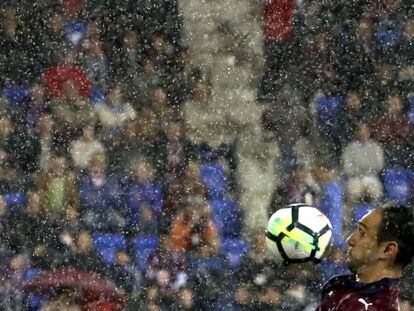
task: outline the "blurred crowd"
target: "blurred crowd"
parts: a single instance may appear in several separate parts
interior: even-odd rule
[[[414,131],[414,9],[408,0],[363,1],[306,1],[284,0],[251,1],[261,12],[265,64],[257,95],[258,104],[264,107],[261,122],[264,142],[276,143],[280,155],[276,160],[279,170],[268,215],[289,203],[302,202],[315,205],[327,215],[333,224],[334,242],[326,260],[319,266],[282,266],[267,255],[264,234],[244,235],[244,214],[237,201],[243,190],[237,175],[237,142],[211,147],[202,139],[213,125],[209,121],[209,102],[212,96],[209,75],[191,61],[190,49],[181,37],[183,21],[177,0],[56,0],[18,1],[8,0],[0,6],[0,138],[0,310],[116,310],[116,305],[105,299],[92,307],[79,297],[60,291],[41,296],[24,290],[25,285],[42,272],[68,267],[93,272],[116,285],[126,295],[126,310],[312,310],[318,301],[321,283],[333,275],[347,271],[344,261],[345,239],[355,221],[381,201],[392,200],[405,205],[412,202],[414,182]],[[412,310],[414,301],[412,267],[402,281],[402,310]]]

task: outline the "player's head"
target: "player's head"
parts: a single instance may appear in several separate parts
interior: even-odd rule
[[[392,204],[387,204],[382,208],[378,208],[371,211],[362,218],[358,224],[356,230],[351,234],[347,240],[350,247],[348,253],[347,263],[351,271],[358,274],[368,267],[378,265],[382,265],[382,267],[399,268],[403,268],[412,261],[414,254],[414,247],[412,242],[414,238],[414,221],[413,212],[410,207],[400,206]]]
[[[392,241],[396,242],[398,245],[398,250],[395,256],[394,264],[404,267],[411,263],[414,257],[414,247],[413,243],[414,235],[414,209],[411,207],[401,206],[390,203],[385,205],[382,211],[382,220],[378,235],[380,243],[386,243]]]

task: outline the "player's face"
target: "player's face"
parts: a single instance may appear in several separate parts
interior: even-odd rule
[[[358,224],[356,230],[348,237],[347,242],[349,246],[347,254],[347,263],[350,271],[357,274],[363,271],[367,267],[374,265],[379,261],[380,247],[378,243],[378,232],[382,219],[382,214],[380,210],[373,210],[363,217]]]

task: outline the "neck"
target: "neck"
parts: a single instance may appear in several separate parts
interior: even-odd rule
[[[406,39],[406,40],[410,40],[414,39],[414,33],[410,33],[405,35]]]
[[[401,278],[402,276],[402,269],[399,267],[390,267],[376,266],[370,267],[364,266],[357,274],[357,281],[363,283],[370,283],[378,281],[385,278]]]
[[[16,28],[12,27],[14,28],[6,29],[5,31],[6,33],[9,37],[14,38],[16,35]]]

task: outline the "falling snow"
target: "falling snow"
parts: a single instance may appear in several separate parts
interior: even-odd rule
[[[385,200],[404,205],[414,202],[414,6],[409,0],[348,1],[268,0],[4,0],[0,6],[0,310],[12,311],[29,310],[274,310],[295,311],[316,310],[323,285],[331,276],[348,272],[345,257],[347,238],[362,215]],[[297,201],[315,206],[328,216],[333,226],[333,243],[321,264],[282,265],[266,250],[265,233],[267,221],[275,211]],[[414,310],[413,267],[409,266],[402,280],[400,296],[401,311]]]

